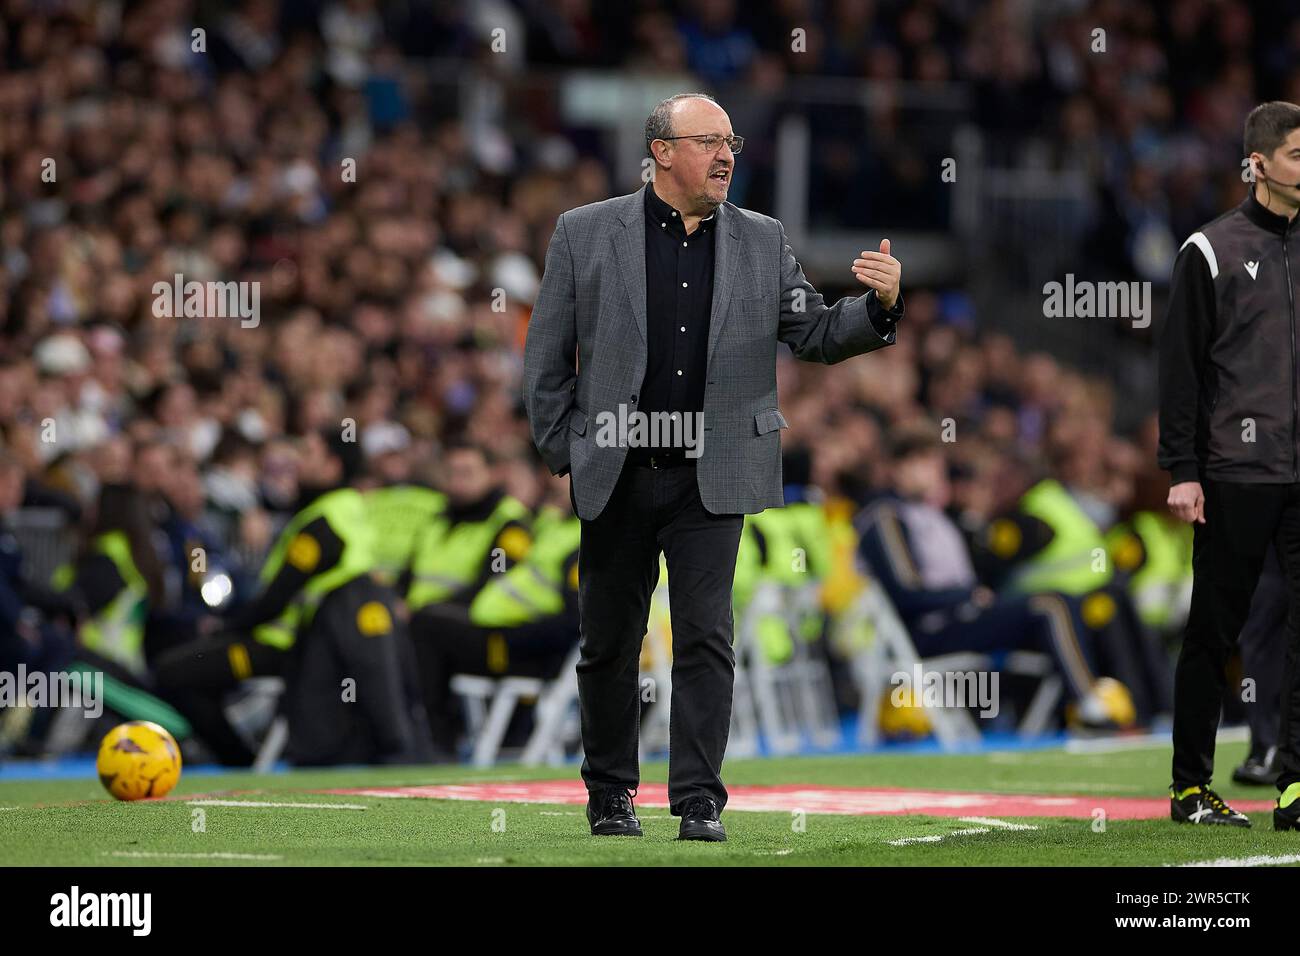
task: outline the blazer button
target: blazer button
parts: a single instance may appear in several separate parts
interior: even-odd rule
[[[637,395],[633,394],[630,398],[630,399],[632,403],[636,403],[637,401]]]

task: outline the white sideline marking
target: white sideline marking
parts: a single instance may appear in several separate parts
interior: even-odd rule
[[[108,855],[116,857],[139,858],[208,859],[249,860],[274,861],[284,859],[280,856],[268,854],[250,854],[225,852],[191,853],[136,851],[104,851],[104,855]]]
[[[788,849],[772,850],[759,850],[751,851],[755,855],[764,855],[783,856],[792,854],[795,850],[787,848]]]
[[[973,827],[955,830],[943,835],[931,835],[916,837],[910,837],[887,841],[890,845],[899,846],[904,846],[916,843],[934,843],[939,842],[949,837],[981,834],[991,832],[988,827]]]
[[[1169,744],[1173,738],[1170,732],[1147,734],[1131,737],[1110,738],[1104,737],[1067,740],[1063,749],[1066,754],[1090,754],[1109,753],[1145,749]]]
[[[585,815],[579,811],[567,811],[563,812],[551,811],[540,811],[539,816],[580,816]],[[638,819],[642,821],[672,819],[671,815],[654,815],[648,816],[642,815],[638,815]]]
[[[1191,867],[1247,867],[1284,865],[1300,863],[1300,855],[1296,854],[1276,856],[1261,855],[1239,858],[1220,858],[1212,860],[1187,862],[1179,864],[1166,864],[1166,866]]]
[[[1000,787],[1003,794],[1037,796],[1043,791],[1053,789],[1079,791],[1089,791],[1115,795],[1121,792],[1140,794],[1151,793],[1151,787],[1140,785],[1121,785],[1101,783],[1089,781],[1025,781],[1017,780]]]
[[[1013,823],[995,818],[981,817],[960,817],[959,820],[963,822],[1010,830],[1023,831],[1032,831],[1040,829],[1037,826],[1024,824]]]
[[[279,802],[208,799],[186,801],[190,806],[253,807],[311,809],[329,809],[365,811],[368,806],[352,804]]]
[[[1063,749],[1066,754],[1098,754],[1141,749],[1157,746],[1168,746],[1172,740],[1172,731],[1166,730],[1160,732],[1130,737],[1108,738],[1084,738],[1067,740]],[[1217,732],[1216,740],[1220,742],[1241,742],[1249,739],[1249,727],[1227,727]]]

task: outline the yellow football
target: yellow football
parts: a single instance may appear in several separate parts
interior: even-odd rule
[[[132,721],[116,727],[103,738],[97,759],[97,771],[102,784],[116,799],[128,801],[161,797],[170,792],[180,778],[182,763],[180,750],[173,736],[158,724],[147,721]]]

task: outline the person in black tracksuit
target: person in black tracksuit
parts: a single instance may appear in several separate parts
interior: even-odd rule
[[[1293,828],[1300,814],[1300,687],[1296,681],[1300,639],[1295,596],[1300,589],[1300,412],[1298,402],[1296,279],[1300,278],[1300,238],[1295,225],[1300,202],[1300,106],[1281,102],[1260,105],[1246,120],[1244,141],[1256,184],[1243,202],[1187,238],[1176,259],[1159,363],[1160,423],[1158,465],[1171,473],[1170,508],[1177,517],[1194,523],[1194,591],[1175,678],[1171,815],[1175,821],[1249,826],[1248,819],[1225,804],[1210,788],[1216,734],[1226,682],[1225,667],[1245,622],[1268,548],[1275,541],[1292,597],[1277,758],[1282,796],[1273,821],[1279,829]]]

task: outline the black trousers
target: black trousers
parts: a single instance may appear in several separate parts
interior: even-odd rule
[[[155,668],[163,696],[194,723],[197,731],[223,764],[250,765],[254,756],[226,721],[220,702],[246,676],[283,676],[287,691],[282,707],[291,727],[287,758],[297,765],[415,762],[425,758],[427,733],[422,712],[414,710],[414,660],[396,592],[364,575],[335,590],[323,600],[310,625],[297,633],[293,648],[286,651],[264,645],[244,635],[224,634],[201,638],[165,653]],[[231,664],[236,655],[248,663],[248,673],[235,673]],[[354,681],[345,691],[344,680]]]
[[[364,575],[332,591],[321,603],[309,626],[298,634],[286,674],[288,692],[285,711],[289,724],[288,760],[301,767],[359,763],[415,763],[427,757],[427,735],[422,712],[414,712],[409,677],[415,662],[399,598],[392,588]],[[352,681],[345,696],[343,684]]]
[[[232,668],[232,660],[237,658],[247,662],[249,677],[282,676],[290,656],[288,652],[262,644],[241,635],[216,634],[198,638],[162,653],[154,665],[154,672],[161,696],[176,707],[192,724],[197,735],[222,765],[250,767],[256,755],[227,719],[222,705],[223,697],[243,680]]]
[[[723,808],[728,797],[720,775],[730,727],[735,660],[732,591],[743,514],[717,515],[706,511],[699,495],[694,462],[674,468],[651,468],[626,465],[604,511],[593,521],[582,520],[579,564],[580,660],[577,667],[584,752],[582,775],[589,790],[613,785],[635,790],[639,783],[638,740],[640,710],[639,658],[647,627],[651,594],[658,582],[660,552],[666,555],[673,647],[668,789],[671,811],[679,816],[683,800],[694,795],[709,795]]]
[[[578,625],[571,615],[559,615],[514,627],[489,629],[476,626],[469,619],[467,607],[450,604],[432,604],[412,616],[411,635],[417,659],[426,715],[434,745],[441,756],[456,755],[463,726],[463,709],[450,687],[455,674],[468,674],[495,677],[517,676],[550,679],[556,677],[577,639]]]
[[[1300,654],[1300,619],[1296,618],[1300,588],[1300,484],[1249,484],[1208,480],[1202,482],[1205,498],[1205,524],[1194,524],[1194,580],[1191,607],[1175,675],[1173,786],[1179,789],[1208,782],[1212,779],[1215,740],[1226,683],[1225,668],[1246,621],[1269,546],[1275,544],[1289,592],[1287,651],[1284,669],[1278,747],[1279,789],[1300,781],[1300,688],[1297,684],[1297,658]]]

